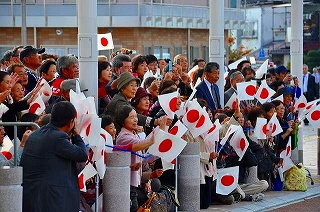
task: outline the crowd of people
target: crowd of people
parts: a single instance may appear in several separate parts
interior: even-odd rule
[[[152,55],[127,55],[126,48],[108,57],[102,55],[98,57],[98,114],[101,118],[101,128],[105,129],[111,136],[115,145],[142,154],[155,142],[154,129],[158,126],[163,130],[170,130],[178,120],[182,120],[183,116],[168,117],[159,102],[158,96],[179,91],[178,100],[175,106],[177,110],[193,94],[193,87],[197,90],[194,97],[202,107],[205,107],[213,124],[217,119],[222,126],[219,135],[221,140],[231,124],[241,126],[249,143],[249,147],[241,160],[230,145],[225,145],[218,151],[219,142],[205,140],[202,135],[194,138],[189,131],[181,137],[188,142],[199,142],[201,159],[200,200],[201,210],[217,202],[221,204],[232,204],[238,201],[257,201],[263,199],[263,192],[283,188],[274,188],[278,175],[275,170],[284,163],[280,155],[290,140],[292,149],[296,148],[295,136],[297,132],[297,125],[301,124],[294,109],[294,101],[303,94],[309,102],[319,98],[319,74],[316,68],[310,73],[307,65],[303,65],[303,79],[292,76],[285,66],[270,67],[261,79],[255,79],[256,72],[247,60],[240,62],[235,69],[229,70],[215,62],[206,62],[203,58],[195,59],[190,67],[186,55],[178,54],[172,59],[159,59]],[[36,122],[41,128],[37,130],[31,127],[18,128],[18,136],[21,141],[18,153],[15,157],[24,169],[23,180],[23,211],[34,211],[35,207],[48,211],[79,211],[79,207],[88,211],[94,202],[94,194],[90,193],[90,189],[85,193],[79,191],[77,176],[83,166],[79,165],[90,159],[90,153],[75,127],[76,112],[70,101],[70,89],[76,92],[79,75],[79,63],[77,57],[73,55],[59,56],[45,53],[45,49],[28,46],[18,46],[6,52],[1,60],[0,83],[0,101],[9,108],[1,117],[2,122]],[[136,211],[148,198],[150,191],[150,179],[159,178],[162,184],[175,188],[175,172],[171,169],[165,170],[159,157],[151,157],[146,160],[132,153],[131,160],[131,211]],[[256,90],[264,79],[267,85],[276,92],[271,100],[263,104],[253,100],[243,100],[238,102],[236,107],[223,107],[237,90],[237,83],[256,80]],[[217,169],[239,166],[239,186],[228,195],[216,194]],[[269,132],[266,139],[258,139],[254,134],[257,118],[265,118],[268,122],[275,113],[283,131],[273,137]],[[23,113],[37,97],[42,86],[40,81],[45,79],[51,87],[52,95],[41,115]],[[12,140],[14,136],[13,127],[1,127],[0,145],[6,135]],[[227,72],[225,87],[219,88],[216,84],[220,79],[220,71]],[[9,159],[0,154],[0,165],[13,165],[13,158]],[[221,102],[220,89],[224,90],[224,102]],[[299,80],[303,80],[303,89],[299,87]],[[283,99],[272,100],[283,95]],[[304,119],[304,124],[308,125],[308,120]]]

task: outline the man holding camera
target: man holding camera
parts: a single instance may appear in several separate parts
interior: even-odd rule
[[[47,125],[31,133],[25,144],[20,164],[23,168],[23,211],[79,211],[80,193],[78,182],[78,177],[76,163],[82,162],[86,162],[88,157],[87,153],[87,149],[75,126],[75,122],[76,110],[70,102],[63,101],[55,104],[52,110],[50,123]]]

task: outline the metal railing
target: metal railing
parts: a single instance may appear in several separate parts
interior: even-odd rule
[[[39,125],[33,122],[0,122],[0,126],[13,126],[14,130],[14,143],[13,141],[14,149],[14,166],[17,166],[17,141],[18,137],[17,132],[17,127],[20,126],[35,126],[37,129],[40,128]]]

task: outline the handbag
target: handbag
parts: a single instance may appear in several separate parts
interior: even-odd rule
[[[151,197],[141,206],[138,208],[137,212],[150,212],[151,204],[156,194],[157,193],[153,192]]]

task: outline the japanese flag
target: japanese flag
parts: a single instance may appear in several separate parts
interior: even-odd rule
[[[202,109],[202,115],[201,113],[200,117],[194,126],[194,127],[189,128],[189,130],[194,138],[195,138],[211,129],[212,125],[212,121],[211,121],[209,116],[205,109],[206,108]]]
[[[2,116],[2,115],[8,111],[9,109],[5,104],[1,103],[0,106],[0,120]]]
[[[105,147],[105,145],[112,146],[113,146],[113,140],[111,135],[105,130],[101,128],[100,131],[100,142],[102,142]],[[107,148],[106,151],[107,152],[111,153],[112,152],[112,148]]]
[[[38,94],[38,97],[30,104],[28,112],[29,113],[40,115],[45,109],[45,105],[41,97]]]
[[[170,134],[177,136],[181,138],[184,133],[188,130],[186,126],[184,125],[183,124],[179,119],[175,124],[169,131]]]
[[[235,91],[227,102],[225,106],[226,107],[230,107],[228,108],[233,109],[235,110],[237,108],[239,100],[238,100],[236,92]]]
[[[96,161],[95,166],[96,164],[96,169],[99,175],[100,179],[103,179],[106,169],[107,158],[106,155],[106,151],[103,150],[102,153],[102,155],[99,160]]]
[[[283,158],[283,164],[281,168],[281,171],[284,172],[289,169],[294,165],[290,157],[291,155],[291,137],[289,137],[288,142],[285,149],[280,153],[280,157]]]
[[[248,81],[250,82],[245,82],[237,83],[237,90],[239,101],[244,100],[253,100],[256,92],[256,81]]]
[[[256,123],[256,125],[254,131],[254,136],[259,139],[266,139],[266,135],[269,130],[267,126],[267,119],[258,117]]]
[[[242,57],[242,58],[228,65],[228,67],[230,70],[233,69],[237,69],[238,64],[243,61],[248,59],[245,58],[247,57]]]
[[[262,75],[267,73],[267,71],[269,60],[268,58],[265,62],[264,60],[264,63],[257,69],[256,74],[256,79],[261,79],[261,78],[264,76]]]
[[[221,139],[220,144],[223,146],[232,134],[240,128],[242,127],[235,125],[230,125],[224,137]]]
[[[263,80],[261,83],[260,87],[259,88],[256,93],[255,98],[262,104],[263,104],[269,100],[276,92],[267,85],[266,80]]]
[[[232,167],[219,169],[217,171],[218,179],[217,177],[216,192],[217,194],[226,195],[230,194],[233,190],[237,187],[238,183],[239,170],[239,166],[234,166],[236,167]]]
[[[43,84],[43,86],[41,88],[39,92],[41,95],[41,97],[44,103],[47,103],[49,100],[52,94],[52,91],[50,86],[46,80],[44,79],[41,80],[41,84]]]
[[[306,115],[306,117],[310,123],[314,128],[319,128],[320,126],[320,104],[318,105],[311,111]]]
[[[11,160],[13,156],[14,152],[14,148],[13,143],[7,135],[3,138],[3,142],[1,147],[0,145],[0,150],[3,155],[7,160]]]
[[[80,136],[84,139],[85,143],[91,145],[89,146],[94,146],[98,145],[100,139],[101,119],[102,118],[98,118],[95,114],[82,114],[84,115],[80,115],[79,128],[78,127]]]
[[[269,125],[271,130],[272,130],[272,134],[270,135],[275,136],[279,134],[279,133],[283,132],[283,130],[276,116],[276,113],[274,113],[274,114],[269,121],[268,124]]]
[[[156,135],[155,138],[155,143],[151,146],[149,148],[149,153],[160,157],[164,160],[168,162],[172,162],[181,152],[183,150],[187,143],[183,140],[180,138],[176,136],[174,136],[161,130],[159,130]]]
[[[242,129],[239,128],[234,134],[230,140],[230,144],[233,148],[239,157],[239,161],[241,161],[243,156],[244,155],[246,151],[249,146],[249,142],[248,142],[244,133]]]
[[[98,44],[98,50],[103,50],[114,49],[113,38],[112,40],[112,35],[111,33],[107,33],[105,34],[98,34],[97,40]]]
[[[190,101],[187,105],[185,104],[186,108],[187,106],[187,111],[185,115],[183,116],[182,121],[185,126],[190,130],[190,128],[194,127],[197,123],[201,116],[203,112],[203,109],[196,100],[192,100],[194,101]]]
[[[211,138],[211,136],[218,134],[218,140],[219,138],[219,131],[222,126],[219,121],[219,119],[216,119],[214,123],[210,129],[206,132],[203,134],[203,138],[206,140]]]
[[[78,178],[78,180],[80,191],[86,192],[86,189],[85,182],[90,178],[97,174],[97,172],[91,163],[88,163],[83,170],[79,173]]]
[[[302,111],[301,112],[305,109],[307,105],[307,101],[305,96],[303,95],[301,95],[300,98],[297,99],[294,105],[294,111],[300,111],[298,112]]]
[[[178,100],[179,96],[178,91],[170,93],[161,95],[158,96],[158,98],[159,102],[162,108],[169,117],[173,118],[174,116],[175,111],[177,111],[177,107],[176,107]]]

